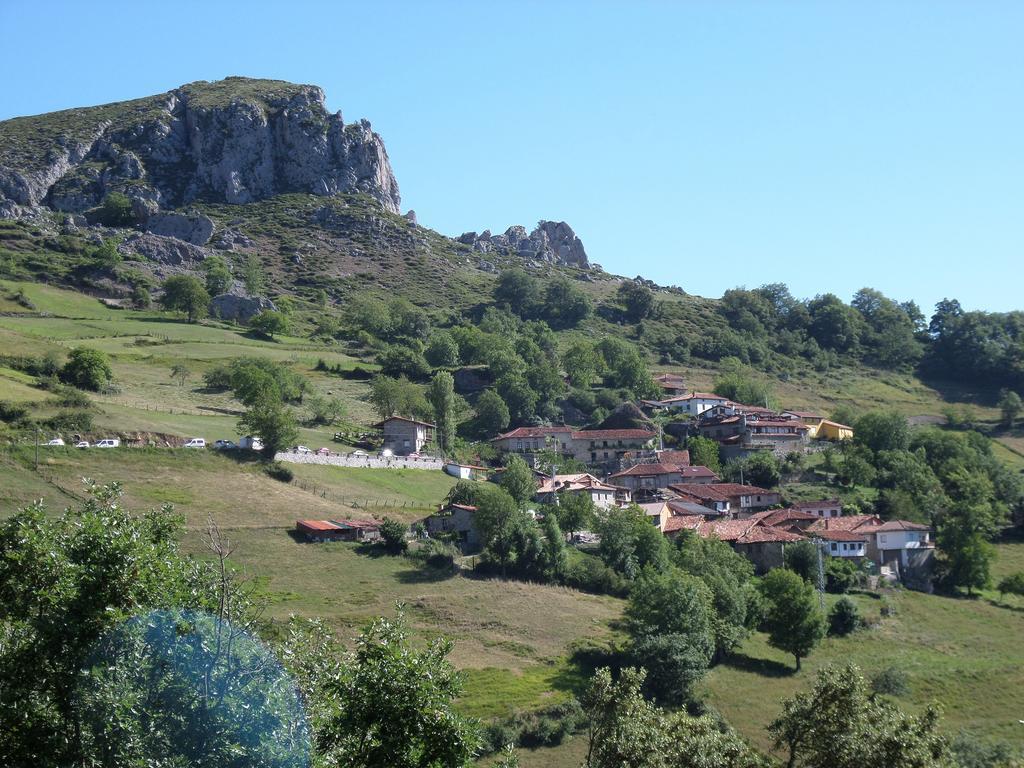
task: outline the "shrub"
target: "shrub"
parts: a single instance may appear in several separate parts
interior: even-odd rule
[[[5,400],[0,400],[0,420],[9,423],[19,422],[27,416],[28,410],[24,405]]]
[[[829,613],[829,634],[835,636],[845,636],[859,629],[862,625],[862,621],[856,605],[851,599],[844,597],[838,600]]]
[[[119,192],[110,192],[105,197],[102,203],[96,212],[95,217],[99,223],[109,227],[128,226],[134,223],[131,200],[124,194]]]
[[[203,376],[205,388],[213,390],[226,390],[232,388],[232,372],[230,366],[223,364],[219,364],[205,372]]]
[[[862,571],[851,560],[835,557],[829,557],[825,563],[826,590],[831,593],[840,594],[846,593],[852,588],[863,585],[865,579]]]
[[[628,595],[629,589],[629,581],[608,566],[597,556],[585,553],[577,552],[568,562],[563,578],[565,584],[579,590],[596,594],[604,594],[621,597]]]
[[[399,554],[406,551],[408,544],[406,540],[406,535],[408,526],[389,517],[385,517],[380,527],[380,531],[383,545],[387,551],[393,554]]]
[[[907,673],[898,667],[890,666],[874,675],[871,681],[871,688],[874,693],[896,696],[904,696],[909,690]]]
[[[60,432],[87,432],[92,430],[93,424],[93,419],[92,414],[86,411],[67,410],[59,412],[42,423],[45,428]]]
[[[426,565],[432,568],[450,570],[454,568],[455,560],[460,554],[459,550],[453,543],[436,539],[429,539],[414,550],[411,556],[421,561]]]
[[[1024,596],[1024,572],[1016,572],[1005,577],[1000,581],[997,587],[1001,599],[1006,594],[1012,594],[1020,596]]]
[[[273,479],[283,482],[288,483],[292,481],[294,477],[293,471],[280,462],[275,461],[269,464],[264,468],[264,472]]]
[[[112,372],[107,355],[101,351],[84,347],[78,347],[71,351],[68,360],[61,370],[60,377],[63,381],[79,388],[95,391],[100,391],[112,378]]]

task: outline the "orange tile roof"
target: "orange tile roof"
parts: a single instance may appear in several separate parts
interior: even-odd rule
[[[893,520],[871,529],[873,533],[879,532],[908,531],[931,531],[930,526],[905,520]]]
[[[674,515],[667,519],[664,524],[662,529],[663,533],[667,533],[682,530],[697,530],[704,520],[703,516],[686,514],[684,515]]]
[[[637,439],[648,440],[655,437],[656,433],[652,431],[641,429],[600,429],[598,430],[586,430],[574,431],[570,434],[573,440],[629,439]]]
[[[807,533],[814,537],[829,541],[839,541],[844,542],[859,541],[863,542],[867,540],[867,532],[859,533],[851,531],[838,529],[820,529],[816,530],[808,530]]]
[[[668,474],[682,474],[684,470],[690,468],[683,468],[673,464],[655,463],[639,464],[617,473],[610,475],[610,478],[625,477],[665,475]]]
[[[840,517],[826,518],[822,518],[818,520],[809,527],[807,531],[828,530],[840,530],[853,531],[863,527],[871,529],[882,524],[881,519],[875,515],[849,515]]]

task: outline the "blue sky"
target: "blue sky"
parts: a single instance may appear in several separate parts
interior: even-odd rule
[[[551,219],[568,221],[582,238],[592,259],[613,273],[645,276],[701,295],[718,296],[728,287],[783,281],[801,298],[831,291],[846,299],[865,284],[921,304],[926,313],[943,296],[956,296],[971,309],[1019,309],[1024,244],[1024,2],[925,2],[529,2],[121,3],[0,0],[0,66],[7,75],[0,96],[0,119],[163,92],[182,83],[236,74],[319,84],[348,121],[366,116],[386,142],[406,207],[416,209],[420,222],[449,235]]]

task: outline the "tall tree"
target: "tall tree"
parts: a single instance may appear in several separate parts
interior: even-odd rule
[[[242,281],[247,291],[250,296],[257,296],[263,294],[266,289],[266,277],[261,259],[257,253],[250,253],[247,257],[242,269]]]
[[[508,427],[510,420],[510,412],[504,401],[498,393],[491,389],[487,389],[479,395],[475,406],[477,427],[484,436],[489,437],[499,434]]]
[[[454,390],[454,379],[449,372],[442,370],[435,374],[427,390],[427,398],[432,407],[435,426],[437,433],[437,440],[442,456],[448,455],[452,447],[456,428],[456,396]]]
[[[807,656],[826,634],[825,618],[819,606],[814,587],[792,571],[782,568],[776,568],[768,573],[761,581],[760,590],[768,605],[765,623],[769,636],[769,645],[794,655],[797,671],[801,666],[801,659]]]
[[[800,693],[784,702],[783,711],[768,727],[777,748],[788,751],[787,768],[861,768],[865,766],[903,766],[907,768],[943,768],[950,765],[946,742],[938,732],[938,713],[929,707],[921,716],[910,716],[884,698],[872,695],[868,684],[855,666],[825,668],[819,673],[811,691]]]
[[[1020,396],[1015,391],[1008,389],[1003,389],[1000,394],[998,405],[1001,411],[1003,423],[1007,428],[1013,430],[1015,422],[1022,409],[1022,401]]]
[[[207,314],[210,302],[210,296],[201,282],[196,278],[190,275],[174,275],[163,282],[163,295],[160,300],[161,306],[166,310],[184,312],[187,316],[188,322],[193,323]]]
[[[643,283],[635,280],[625,280],[618,286],[616,298],[623,307],[625,315],[630,322],[636,323],[650,316],[655,306],[655,297],[653,291]]]
[[[722,471],[719,455],[719,447],[717,442],[710,438],[695,436],[687,439],[687,448],[690,454],[691,464],[695,466],[705,466],[717,473]]]
[[[202,267],[205,277],[205,287],[210,296],[215,296],[226,293],[230,289],[233,278],[227,262],[220,256],[215,254],[206,258],[202,263]]]
[[[984,505],[976,502],[964,501],[956,505],[940,518],[936,542],[939,552],[939,575],[948,588],[966,588],[970,596],[974,590],[986,588],[991,581],[990,568],[995,552],[988,540],[988,534],[991,529],[991,513]]]
[[[298,430],[295,418],[274,392],[266,392],[256,397],[239,421],[238,428],[243,433],[258,436],[263,444],[262,454],[267,458],[272,459],[276,453],[283,450],[298,439]]]
[[[524,505],[532,499],[536,492],[537,486],[533,472],[521,457],[513,455],[509,459],[500,477],[500,485],[519,505]]]

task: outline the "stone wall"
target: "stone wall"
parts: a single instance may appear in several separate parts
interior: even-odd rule
[[[292,463],[379,469],[416,469],[442,471],[445,463],[439,459],[431,458],[421,458],[417,459],[401,457],[380,458],[376,456],[367,456],[355,457],[348,454],[336,454],[322,455],[314,453],[309,454],[293,452],[280,452],[275,455],[275,460]]]

